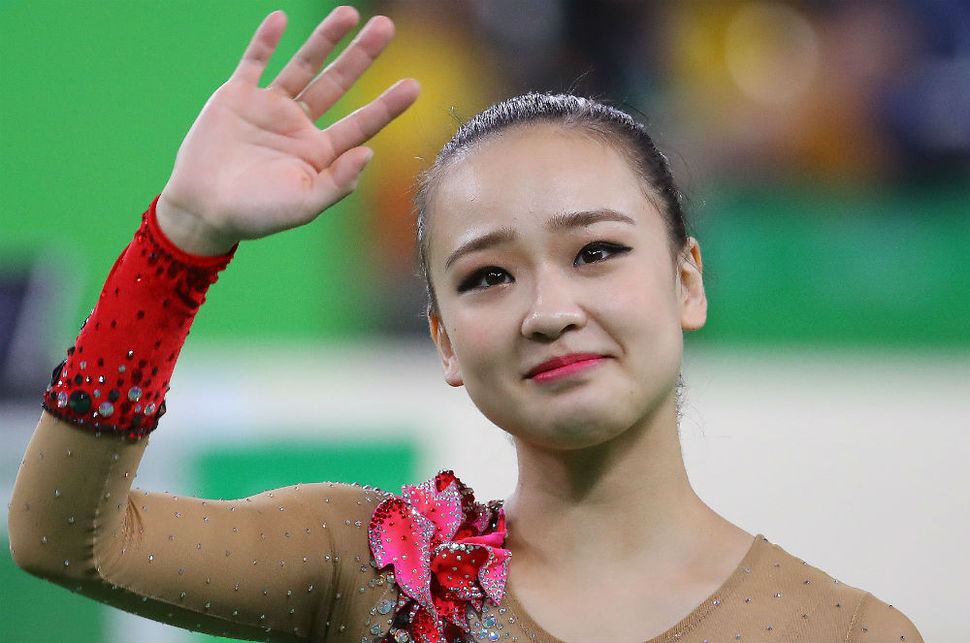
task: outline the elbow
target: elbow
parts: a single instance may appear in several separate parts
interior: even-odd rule
[[[81,534],[53,528],[52,517],[45,512],[22,499],[18,499],[16,492],[9,510],[7,523],[11,557],[16,565],[30,574],[56,582],[61,582],[86,577],[91,566],[90,545],[75,537]]]
[[[49,567],[49,563],[45,564],[34,549],[28,545],[28,540],[20,529],[16,528],[12,523],[8,522],[8,530],[9,544],[11,557],[16,565],[26,572],[36,576],[45,576],[45,567]]]
[[[50,560],[45,560],[44,557],[39,556],[23,547],[19,546],[11,540],[10,545],[10,551],[12,559],[17,566],[24,571],[32,575],[42,578],[53,578],[53,567]]]
[[[90,557],[82,555],[75,555],[61,547],[52,546],[48,539],[42,535],[32,534],[28,536],[11,527],[9,531],[11,557],[16,565],[29,574],[62,585],[90,579],[94,573],[94,566],[90,564]]]
[[[36,526],[28,519],[29,505],[23,504],[18,507],[11,503],[8,515],[8,533],[11,556],[15,564],[23,570],[33,575],[45,578],[49,578],[54,574],[53,553],[48,547],[48,538],[38,533]]]

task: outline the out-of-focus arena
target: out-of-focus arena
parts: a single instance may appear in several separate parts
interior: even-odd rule
[[[481,498],[503,498],[515,485],[515,465],[509,440],[480,416],[463,391],[446,386],[424,318],[423,285],[415,271],[411,202],[415,180],[460,121],[499,99],[532,90],[589,94],[639,114],[674,164],[703,253],[710,312],[706,327],[688,335],[681,435],[690,478],[699,494],[724,516],[903,609],[929,641],[967,640],[965,579],[970,576],[965,537],[970,530],[970,107],[970,4],[959,0],[751,1],[401,0],[354,3],[365,16],[384,12],[396,21],[398,38],[355,91],[362,101],[403,75],[418,78],[424,90],[416,106],[378,136],[360,190],[312,225],[241,247],[198,317],[172,382],[167,415],[155,435],[135,486],[212,497],[246,496],[277,486],[323,480],[362,482],[390,489],[454,468]],[[335,3],[323,0],[180,0],[162,3],[0,0],[0,494],[8,498],[50,374],[98,296],[103,277],[168,177],[179,142],[208,96],[231,72],[249,35],[267,12],[282,7],[291,20],[268,78]],[[110,609],[26,575],[1,547],[2,641],[182,642],[212,640]]]

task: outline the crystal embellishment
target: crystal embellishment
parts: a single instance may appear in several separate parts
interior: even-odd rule
[[[412,640],[421,643],[443,643],[461,638],[470,631],[465,607],[481,611],[487,601],[496,605],[501,602],[505,590],[510,552],[502,547],[506,533],[504,514],[499,503],[482,504],[475,501],[473,492],[450,471],[443,471],[433,479],[416,486],[404,485],[401,497],[391,497],[381,503],[372,516],[368,534],[371,550],[378,568],[393,567],[395,580],[404,595],[398,607],[397,618],[407,621],[407,626],[393,633],[408,631]]]

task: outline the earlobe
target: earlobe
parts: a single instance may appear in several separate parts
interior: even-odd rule
[[[445,380],[450,386],[457,387],[464,385],[459,365],[451,344],[450,338],[438,315],[432,312],[428,314],[429,326],[430,333],[435,344],[442,364]]]
[[[693,237],[689,237],[683,252],[679,268],[679,284],[681,292],[681,324],[683,330],[695,330],[700,328],[705,324],[707,315],[707,301],[703,281],[703,265],[701,251],[699,244]]]

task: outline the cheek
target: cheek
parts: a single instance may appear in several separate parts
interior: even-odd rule
[[[632,273],[625,278],[612,284],[609,295],[604,297],[600,291],[601,309],[618,323],[635,328],[654,327],[666,325],[670,320],[676,320],[679,328],[679,310],[677,304],[677,293],[671,282],[666,279],[666,274],[659,268]]]
[[[680,357],[682,344],[682,333],[679,307],[676,290],[663,272],[642,272],[616,285],[605,298],[601,296],[599,309],[602,322],[620,343],[624,344],[624,349],[664,363]]]
[[[506,334],[498,320],[484,314],[471,314],[457,316],[454,331],[451,335],[456,355],[465,377],[474,377],[476,370],[486,369],[492,364],[498,361],[501,352],[502,337]]]

